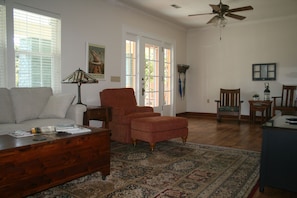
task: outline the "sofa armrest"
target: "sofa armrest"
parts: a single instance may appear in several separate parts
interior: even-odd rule
[[[66,114],[66,118],[73,120],[74,120],[77,125],[83,125],[83,119],[84,113],[87,109],[85,105],[79,104],[74,104],[76,105],[71,105],[68,110]]]

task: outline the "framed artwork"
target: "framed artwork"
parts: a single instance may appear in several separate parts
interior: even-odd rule
[[[86,47],[87,49],[87,72],[88,73],[93,77],[100,80],[104,80],[105,78],[105,46],[89,43],[88,42]]]
[[[254,81],[259,81],[272,80],[276,80],[276,63],[265,63],[263,64],[253,64],[252,73],[252,77]]]

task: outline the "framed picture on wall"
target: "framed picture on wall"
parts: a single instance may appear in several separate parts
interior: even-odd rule
[[[105,46],[95,44],[86,42],[88,43],[86,45],[87,51],[87,69],[86,71],[95,78],[99,80],[105,80]]]
[[[276,80],[276,63],[262,63],[260,64],[253,64],[252,67],[252,79],[255,81],[261,81],[272,80]]]

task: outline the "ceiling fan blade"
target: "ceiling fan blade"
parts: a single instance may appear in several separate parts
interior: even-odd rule
[[[218,20],[219,17],[217,15],[215,16],[208,21],[207,24],[214,23]]]
[[[242,20],[246,18],[246,17],[234,14],[230,13],[228,13],[224,15],[238,20]]]
[[[231,9],[229,9],[228,12],[238,12],[242,11],[253,10],[253,7],[251,6],[244,6],[246,7],[242,7]]]
[[[219,5],[215,5],[209,4],[212,8],[214,11],[219,12],[220,10],[220,9]]]
[[[206,15],[215,14],[213,13],[203,13],[199,14],[191,14],[187,16],[193,16]]]

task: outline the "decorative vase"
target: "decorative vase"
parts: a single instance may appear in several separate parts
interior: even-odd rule
[[[264,83],[265,87],[264,94],[264,100],[270,100],[270,96],[269,83]]]

